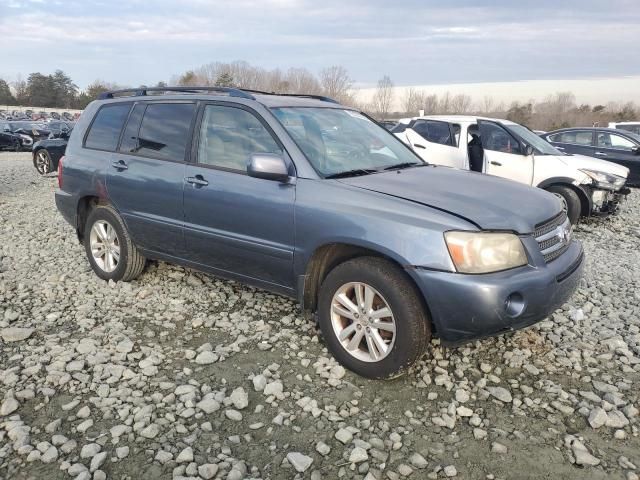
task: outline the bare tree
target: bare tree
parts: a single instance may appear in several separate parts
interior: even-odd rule
[[[425,96],[424,92],[417,90],[413,88],[410,88],[405,95],[403,102],[403,111],[408,114],[416,114],[422,109],[424,104]]]
[[[378,82],[376,90],[373,97],[373,109],[379,119],[381,120],[386,118],[391,110],[393,99],[393,91],[394,85],[391,79],[388,75],[384,75]]]
[[[349,104],[353,99],[352,89],[353,87],[353,83],[346,69],[341,66],[331,66],[320,71],[320,83],[322,88],[323,94],[342,103]]]
[[[470,96],[465,94],[459,94],[452,97],[450,107],[450,113],[456,113],[458,114],[467,113],[471,110],[472,104],[472,100]]]
[[[321,94],[322,88],[319,82],[311,72],[303,68],[290,68],[285,75],[285,81],[287,84],[287,88],[286,93],[317,94]]]
[[[439,102],[437,94],[431,94],[429,95],[425,95],[423,102],[423,109],[426,114],[433,114],[438,113],[439,106]]]
[[[480,105],[480,112],[485,113],[490,113],[496,111],[494,110],[496,105],[494,98],[490,96],[486,95],[485,95],[482,100],[481,104]]]

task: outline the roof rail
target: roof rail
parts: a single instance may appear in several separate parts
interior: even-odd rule
[[[273,95],[293,97],[310,98],[328,102],[338,104],[340,103],[336,100],[326,96],[311,94],[300,94],[284,93],[268,92],[257,90],[246,89],[242,89],[243,91],[248,92],[259,94],[268,95]]]
[[[149,92],[178,92],[187,93],[214,92],[227,93],[229,96],[248,99],[255,99],[252,95],[240,89],[225,87],[214,87],[210,86],[198,87],[145,87],[126,89],[116,90],[104,92],[98,95],[97,99],[101,100],[106,99],[111,99],[119,97],[132,96],[147,96]]]

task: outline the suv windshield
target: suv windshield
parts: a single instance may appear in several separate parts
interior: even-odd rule
[[[325,177],[330,177],[365,174],[396,167],[401,168],[426,164],[386,130],[359,113],[354,111],[343,109],[304,107],[280,107],[271,109],[318,172]]]
[[[517,124],[513,125],[503,125],[528,145],[534,148],[535,154],[542,155],[565,155],[558,150],[546,141],[525,127]]]

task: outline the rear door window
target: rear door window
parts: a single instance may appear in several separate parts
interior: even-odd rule
[[[451,131],[449,124],[445,122],[428,120],[424,121],[417,121],[412,128],[416,132],[429,142],[434,143],[451,146],[455,146],[457,144]],[[459,125],[458,127],[458,135],[459,133]]]
[[[116,150],[122,129],[131,107],[131,103],[117,103],[119,104],[106,105],[100,108],[95,117],[86,137],[84,146],[87,148],[110,151]]]
[[[184,161],[187,146],[190,141],[190,131],[195,111],[195,103],[149,103],[146,108],[138,134],[136,150],[137,154],[165,160],[178,161]]]

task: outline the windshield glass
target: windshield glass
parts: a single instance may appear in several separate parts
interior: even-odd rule
[[[281,107],[272,109],[273,112],[318,172],[325,177],[358,170],[355,174],[369,173],[397,165],[424,165],[425,163],[390,133],[361,114],[350,110],[308,107]]]
[[[535,154],[542,155],[565,155],[546,141],[522,125],[503,125],[527,144],[534,148]]]

